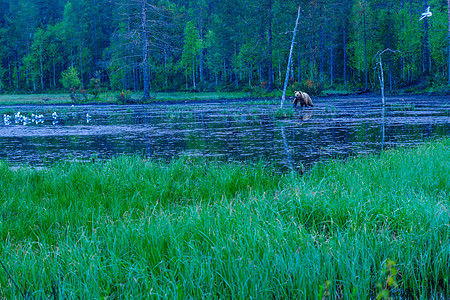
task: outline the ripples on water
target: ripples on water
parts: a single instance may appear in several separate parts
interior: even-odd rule
[[[173,104],[157,104],[126,106],[113,105],[47,106],[0,106],[3,115],[12,117],[7,123],[4,117],[0,123],[0,158],[15,164],[43,165],[60,160],[85,160],[95,157],[102,159],[121,154],[138,154],[146,157],[168,159],[181,155],[216,157],[223,160],[252,161],[263,159],[273,163],[283,169],[289,168],[297,169],[321,160],[360,154],[375,153],[387,148],[414,145],[448,136],[450,131],[450,100],[446,97],[411,96],[407,97],[387,98],[387,106],[383,110],[377,97],[316,98],[314,108],[295,110],[294,117],[286,119],[274,119],[274,113],[278,108],[279,104],[268,104],[264,102],[234,101],[207,103]],[[14,116],[19,112],[31,120],[31,115],[43,115],[42,122],[16,123]]]

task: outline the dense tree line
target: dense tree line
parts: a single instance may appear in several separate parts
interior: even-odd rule
[[[274,89],[282,85],[287,65],[290,43],[298,6],[302,8],[290,77],[291,84],[297,84],[367,89],[377,88],[378,83],[376,53],[385,49],[397,50],[384,55],[383,59],[386,81],[391,89],[407,86],[419,82],[447,84],[450,80],[449,69],[449,25],[448,0],[212,0],[0,0],[0,93],[29,91],[36,92],[62,89],[62,74],[70,68],[75,69],[79,77],[81,88],[86,88],[94,78],[107,89],[141,91],[148,97],[151,91],[196,90],[219,90]],[[427,6],[431,6],[432,16],[418,21]]]

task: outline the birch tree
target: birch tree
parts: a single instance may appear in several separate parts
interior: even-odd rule
[[[293,36],[291,44],[289,56],[288,60],[287,67],[286,75],[284,84],[282,97],[281,100],[281,108],[282,110],[285,99],[286,90],[288,82],[289,76],[290,68],[292,61],[292,54],[294,46],[297,29],[300,17],[300,5],[298,8],[297,14],[297,18],[295,24],[294,30],[293,32]]]
[[[199,33],[192,22],[188,22],[185,29],[184,36],[184,45],[181,59],[181,63],[182,67],[185,71],[186,78],[191,75],[193,89],[195,90],[197,89],[196,82],[196,71],[198,60],[198,56],[202,47],[200,41],[199,37]],[[188,80],[186,80],[186,89],[188,89]]]

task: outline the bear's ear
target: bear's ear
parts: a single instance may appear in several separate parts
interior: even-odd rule
[[[298,93],[298,91],[294,91],[294,94]]]

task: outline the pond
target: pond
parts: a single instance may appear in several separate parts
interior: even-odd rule
[[[12,165],[31,165],[40,166],[61,160],[72,160],[79,161],[108,158],[122,154],[136,154],[151,158],[168,159],[182,155],[213,157],[224,160],[252,162],[262,159],[275,164],[278,168],[296,170],[322,160],[379,152],[388,148],[414,145],[450,136],[450,98],[434,96],[399,96],[387,98],[385,109],[380,105],[380,96],[346,96],[317,98],[313,99],[315,107],[305,109],[295,109],[292,117],[284,118],[274,117],[279,105],[278,101],[256,100],[233,100],[197,103],[165,103],[141,105],[44,105],[0,106],[0,159],[8,161]],[[292,105],[287,100],[286,109]]]

